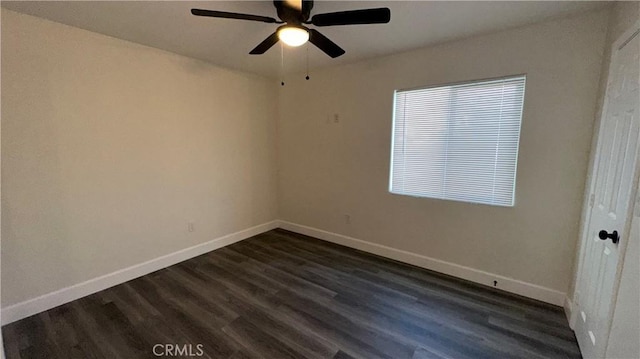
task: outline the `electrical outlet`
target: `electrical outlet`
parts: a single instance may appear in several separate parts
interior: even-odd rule
[[[339,124],[340,120],[339,114],[335,113],[333,116],[333,122],[337,124],[338,122]]]
[[[349,214],[345,214],[344,217],[346,225],[347,224],[351,224],[351,216]]]
[[[195,223],[193,222],[188,222],[188,232],[194,232],[195,230]]]

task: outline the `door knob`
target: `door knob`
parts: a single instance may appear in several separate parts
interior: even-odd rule
[[[616,244],[618,243],[620,238],[617,231],[615,229],[613,232],[609,233],[605,230],[601,230],[598,234],[598,235],[601,240],[605,240],[609,238],[611,239],[614,244]]]

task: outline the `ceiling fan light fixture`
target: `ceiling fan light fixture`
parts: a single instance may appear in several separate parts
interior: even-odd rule
[[[278,38],[286,44],[293,47],[301,46],[309,40],[309,33],[307,29],[303,27],[294,26],[290,25],[287,25],[280,28],[277,33],[278,34]]]
[[[374,8],[333,12],[310,15],[315,0],[273,0],[279,20],[272,17],[230,12],[200,9],[191,9],[191,13],[196,16],[242,20],[275,24],[283,24],[248,53],[252,55],[258,55],[263,54],[279,42],[294,47],[310,42],[320,50],[332,58],[336,58],[344,54],[346,51],[317,30],[307,28],[302,24],[311,24],[319,27],[344,25],[380,24],[389,23],[391,16],[389,8]]]

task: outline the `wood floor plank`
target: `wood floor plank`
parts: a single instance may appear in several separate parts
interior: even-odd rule
[[[259,235],[8,325],[3,330],[7,359],[28,358],[156,358],[153,352],[154,345],[203,346],[203,358],[227,359],[268,358],[358,359],[393,358],[419,359],[510,358],[581,358],[579,349],[561,308],[422,269],[406,264],[283,230],[273,230]]]
[[[291,292],[282,292],[279,298],[283,304],[313,317],[317,320],[323,322],[324,326],[329,326],[344,333],[349,333],[351,337],[360,342],[369,344],[381,353],[393,358],[410,358],[415,348],[404,341],[396,340],[378,327],[366,325],[366,320],[350,315],[350,313],[336,306],[329,306],[307,298],[301,297]]]
[[[261,328],[269,328],[269,333],[276,338],[307,358],[327,358],[332,356],[339,351],[338,346],[312,332],[298,326],[296,322],[289,317],[284,315],[273,316],[267,311],[256,309],[243,316],[251,323]]]
[[[302,354],[297,352],[293,349],[270,334],[271,330],[265,327],[258,327],[243,317],[239,317],[227,326],[225,326],[222,330],[241,344],[245,350],[255,355],[258,355],[264,358],[273,358],[292,359],[305,358]]]

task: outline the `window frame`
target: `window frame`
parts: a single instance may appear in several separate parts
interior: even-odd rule
[[[517,177],[520,149],[520,143],[522,131],[522,125],[524,121],[524,113],[526,98],[527,73],[518,73],[509,75],[463,81],[459,81],[404,88],[394,89],[393,93],[391,137],[390,157],[389,168],[388,192],[393,195],[417,198],[423,198],[435,200],[447,201],[491,206],[493,207],[514,208],[516,205],[516,191]],[[522,103],[520,114],[520,122],[515,157],[512,197],[511,204],[490,203],[477,201],[448,198],[425,196],[414,194],[393,192],[392,187],[393,183],[394,157],[395,140],[397,96],[398,92],[425,90],[436,88],[457,86],[462,85],[467,85],[511,79],[516,79],[521,77],[523,81]]]

